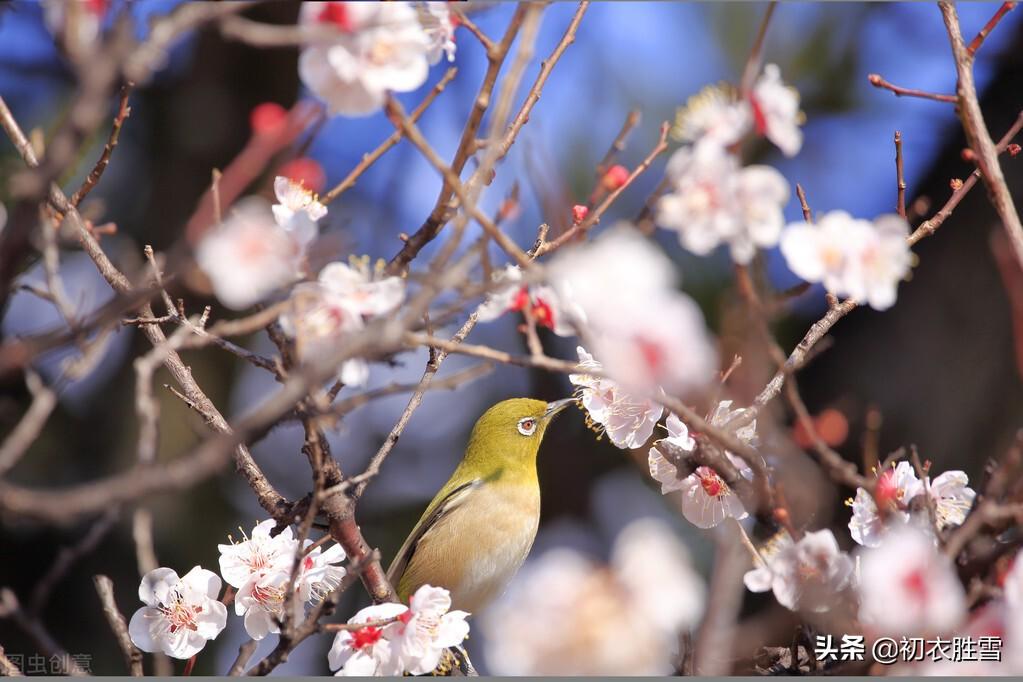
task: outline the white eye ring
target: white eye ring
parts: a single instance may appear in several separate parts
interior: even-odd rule
[[[524,417],[518,421],[517,426],[519,433],[525,436],[530,436],[535,433],[537,425],[537,420],[532,417]]]

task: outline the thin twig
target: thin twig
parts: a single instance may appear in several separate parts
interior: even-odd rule
[[[898,97],[905,96],[921,98],[946,103],[956,103],[957,99],[954,95],[950,95],[937,93],[932,93],[915,89],[901,87],[891,83],[886,80],[878,74],[868,74],[868,81],[874,86],[878,88],[889,90]]]
[[[106,536],[119,518],[119,512],[118,508],[112,508],[92,525],[79,541],[73,545],[62,548],[48,571],[38,582],[33,591],[29,608],[29,612],[34,615],[40,615],[49,601],[50,596],[55,586],[66,577],[69,571],[78,560],[92,552]]]
[[[144,676],[142,652],[134,645],[130,637],[126,620],[120,611],[115,601],[113,583],[110,578],[104,575],[94,575],[93,580],[102,605],[103,613],[116,638],[125,660],[126,666],[132,676],[137,677]]]
[[[894,136],[894,141],[896,153],[897,197],[896,210],[899,216],[906,218],[906,206],[905,197],[907,186],[905,180],[904,173],[902,135],[900,131],[895,131]]]
[[[979,49],[987,36],[998,24],[1006,14],[1016,6],[1017,2],[1004,2],[992,17],[978,33],[970,43],[967,48],[967,52],[970,57],[973,57]]]
[[[99,181],[109,162],[113,152],[118,143],[120,132],[124,122],[131,113],[131,109],[128,105],[129,96],[133,88],[133,83],[127,83],[122,86],[118,111],[114,119],[111,131],[100,157],[93,168],[89,173],[81,186],[72,196],[70,200],[72,204],[77,207],[91,191]]]
[[[25,382],[33,398],[30,406],[22,418],[0,445],[0,475],[4,474],[16,464],[40,434],[57,403],[57,395],[52,389],[45,385],[40,377],[33,370],[27,369],[25,376]]]

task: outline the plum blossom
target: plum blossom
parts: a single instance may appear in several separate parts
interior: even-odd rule
[[[764,135],[787,156],[791,157],[798,153],[802,145],[803,135],[800,126],[804,120],[799,108],[800,98],[798,91],[782,81],[779,67],[774,64],[766,64],[763,72],[754,84],[750,97],[755,127],[758,134]]]
[[[44,24],[54,36],[71,38],[69,49],[79,51],[95,45],[100,38],[104,21],[110,6],[110,0],[83,0],[72,2],[65,0],[44,0],[42,4]]]
[[[824,529],[806,534],[797,543],[784,531],[773,539],[760,553],[763,562],[744,575],[744,583],[749,590],[755,592],[773,591],[776,599],[782,606],[794,611],[824,612],[830,609],[837,595],[851,584],[853,573],[853,560],[841,550],[831,530]]]
[[[669,414],[666,423],[669,437],[656,442],[648,454],[648,463],[651,476],[660,483],[662,494],[678,491],[683,491],[682,510],[686,519],[700,528],[710,528],[718,525],[726,518],[744,519],[749,515],[739,498],[725,481],[711,467],[699,466],[689,475],[681,477],[675,464],[667,458],[662,450],[668,450],[662,445],[665,441],[683,452],[695,452],[696,443],[684,422],[674,414]],[[756,419],[736,429],[729,426],[745,416],[748,410],[731,410],[732,401],[726,400],[719,403],[707,420],[713,425],[734,432],[735,437],[750,446],[756,440]],[[725,454],[743,477],[752,480],[753,472],[744,460],[726,450]]]
[[[896,299],[898,282],[909,274],[913,258],[906,241],[910,228],[904,218],[893,214],[880,216],[873,222],[855,218],[843,211],[832,211],[821,216],[816,224],[794,223],[786,227],[781,239],[781,250],[790,269],[807,282],[820,282],[833,294],[866,302],[878,311],[892,307]]]
[[[663,227],[678,232],[681,245],[699,255],[706,255],[722,244],[728,244],[733,260],[744,265],[751,260],[757,247],[768,248],[777,245],[784,223],[783,208],[789,197],[789,185],[782,175],[769,166],[755,165],[740,167],[737,158],[716,144],[704,142],[678,149],[669,161],[667,171],[671,191],[659,199],[657,205],[657,223]]]
[[[663,414],[663,408],[652,400],[629,393],[613,380],[584,373],[602,371],[602,365],[580,345],[577,349],[581,373],[569,375],[570,382],[577,387],[576,396],[586,412],[588,422],[605,433],[614,446],[624,449],[640,448],[651,436],[656,424]]]
[[[409,606],[391,603],[372,606],[363,609],[349,620],[349,624],[379,623],[350,631],[339,631],[328,654],[328,663],[337,675],[352,676],[375,675],[379,676],[418,675],[428,674],[436,668],[447,648],[460,645],[469,634],[469,626],[465,619],[469,614],[463,611],[450,611],[451,602],[449,592],[443,588],[423,585],[412,595]]]
[[[135,612],[130,621],[128,630],[132,641],[140,650],[148,652],[161,652],[176,659],[189,659],[203,649],[207,641],[215,639],[226,626],[227,609],[218,599],[221,586],[220,578],[210,571],[195,566],[181,578],[170,568],[157,568],[144,575],[139,587],[139,598],[146,605]]]
[[[658,520],[642,519],[629,524],[616,539],[609,565],[600,565],[574,549],[558,548],[529,561],[512,583],[507,593],[482,614],[480,624],[487,636],[487,659],[494,675],[663,675],[671,672],[672,651],[677,645],[679,631],[694,625],[702,614],[705,602],[705,586],[690,564],[687,552],[670,529]]]
[[[692,299],[677,290],[675,271],[669,259],[652,243],[625,223],[612,228],[590,243],[564,250],[548,267],[548,279],[562,301],[572,301],[575,307],[568,310],[577,315],[594,354],[616,381],[626,384],[630,392],[653,394],[662,387],[674,393],[685,393],[707,385],[717,367],[717,356],[700,309]]]
[[[294,229],[294,219],[296,214],[303,213],[313,222],[318,221],[326,215],[328,209],[319,200],[316,194],[305,187],[303,182],[293,180],[284,176],[276,176],[274,183],[274,191],[278,203],[271,206],[274,216],[280,226],[286,229]]]
[[[457,25],[457,18],[451,13],[447,2],[435,1],[421,2],[420,20],[429,40],[428,60],[431,65],[438,63],[443,55],[449,63],[454,61],[456,52],[455,35],[455,29]]]
[[[303,49],[299,59],[299,74],[302,81],[315,95],[326,102],[331,115],[361,116],[370,114],[382,107],[388,91],[409,92],[419,88],[427,78],[431,48],[435,42],[422,27],[416,10],[408,2],[369,3],[354,2],[309,3],[302,4],[299,19],[301,25],[329,25],[338,29],[335,41],[313,43]]]
[[[907,635],[949,632],[958,627],[966,617],[966,595],[950,559],[936,548],[932,537],[912,525],[903,525],[891,530],[876,549],[866,549],[860,557],[860,620],[874,632],[892,635]]]
[[[852,517],[849,523],[850,534],[857,543],[869,547],[879,547],[889,525],[910,522],[909,507],[913,498],[927,491],[933,499],[936,515],[936,524],[939,530],[962,524],[977,494],[968,485],[968,477],[964,472],[956,470],[942,473],[931,482],[929,478],[920,482],[910,462],[903,461],[880,473],[873,496],[867,489],[857,488],[855,497],[846,503],[852,507]],[[880,513],[878,503],[885,509],[885,514]]]
[[[371,625],[355,630],[343,630],[338,632],[328,653],[328,662],[331,670],[335,670],[337,676],[397,676],[403,674],[393,641],[384,633],[393,632],[395,623],[390,623],[382,626]],[[363,608],[348,620],[349,624],[369,623],[396,618],[408,612],[408,607],[395,603],[386,603]]]
[[[338,262],[329,264],[321,271],[317,282],[302,283],[294,288],[291,299],[291,309],[280,317],[280,323],[286,334],[295,339],[298,358],[303,361],[331,352],[344,336],[364,328],[364,320],[391,312],[404,301],[405,283],[400,277],[383,276],[382,261],[371,271],[368,258],[353,259],[347,264]],[[367,363],[358,357],[344,361],[338,372],[339,379],[347,385],[360,386],[368,379],[369,368]]]
[[[685,105],[677,111],[674,125],[671,132],[675,139],[688,143],[712,143],[723,147],[727,147],[741,140],[752,126],[752,112],[748,102],[741,100],[736,89],[726,83],[705,86],[699,93],[689,98]]]
[[[508,265],[504,270],[493,275],[493,281],[499,287],[490,294],[478,312],[478,320],[484,322],[494,320],[507,312],[528,310],[538,326],[546,327],[559,336],[570,336],[575,333],[566,307],[552,287],[544,285],[526,286],[522,284],[522,271],[518,266]],[[573,311],[578,318],[580,311]]]
[[[272,518],[255,525],[250,536],[241,542],[219,545],[221,574],[226,582],[238,590],[235,600],[235,614],[243,616],[245,629],[254,640],[262,640],[267,634],[279,632],[278,621],[282,616],[294,564],[300,546],[290,527],[286,527],[276,536],[269,535],[276,524]],[[294,587],[295,597],[291,601],[294,619],[301,616],[303,604],[311,600],[322,598],[334,588],[345,574],[345,569],[335,565],[344,560],[345,555],[340,546],[335,544],[326,550],[316,547],[302,557]],[[305,540],[304,550],[313,543],[309,540]]]
[[[286,228],[279,225],[266,202],[256,197],[250,197],[241,201],[225,220],[205,233],[196,248],[196,262],[209,278],[217,298],[228,307],[236,310],[245,308],[264,299],[279,288],[292,283],[302,276],[307,246],[317,237],[316,224],[303,215],[295,215]]]
[[[290,570],[299,544],[293,536],[290,526],[286,527],[276,536],[271,536],[271,531],[276,527],[276,520],[268,519],[257,524],[251,531],[251,537],[246,537],[244,541],[230,544],[218,544],[220,571],[225,583],[239,589],[254,576],[270,574]]]

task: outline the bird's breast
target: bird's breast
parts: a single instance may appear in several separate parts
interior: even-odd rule
[[[540,498],[537,486],[484,484],[439,523],[436,534],[430,533],[416,549],[410,568],[417,584],[430,584],[444,587],[452,593],[452,608],[476,612],[501,593],[522,564],[534,541],[539,521]],[[431,542],[429,537],[448,538],[450,542]]]

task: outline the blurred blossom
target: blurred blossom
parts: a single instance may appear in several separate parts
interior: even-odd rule
[[[678,110],[671,135],[677,140],[688,143],[705,142],[727,147],[741,140],[752,126],[752,111],[747,102],[740,100],[737,92],[729,83],[705,86],[700,92],[689,98],[685,106]]]
[[[435,43],[423,28],[416,10],[408,2],[369,3],[356,2],[305,2],[298,17],[301,25],[326,24],[338,29],[337,40],[329,44],[315,43],[302,49],[299,60],[299,74],[302,81],[315,95],[327,103],[331,115],[363,116],[373,113],[383,106],[388,91],[405,92],[417,90],[428,77],[430,52]]]
[[[572,336],[575,332],[566,309],[572,303],[565,304],[551,287],[543,285],[526,286],[522,285],[522,271],[518,266],[508,265],[505,270],[493,273],[493,281],[497,288],[487,298],[478,313],[478,321],[485,322],[494,320],[507,312],[528,310],[538,326],[547,328],[560,336]],[[573,306],[576,320],[583,314]]]
[[[966,616],[966,596],[951,560],[936,548],[933,537],[911,524],[891,529],[877,549],[867,549],[861,554],[859,584],[861,622],[874,632],[893,636],[951,632],[963,622]]]
[[[135,612],[129,624],[129,632],[132,642],[141,650],[147,652],[161,652],[176,659],[189,659],[203,649],[207,641],[215,639],[226,626],[227,609],[218,599],[221,586],[220,578],[210,571],[196,566],[181,578],[170,568],[157,568],[144,575],[139,587],[139,598],[146,606]]]
[[[75,49],[79,50],[98,41],[104,19],[110,4],[109,0],[43,0],[43,17],[47,28],[56,38],[64,37],[69,31],[73,31],[69,37]]]
[[[495,675],[660,675],[670,673],[679,631],[694,626],[704,610],[705,589],[701,580],[691,568],[686,550],[663,522],[647,518],[628,525],[617,538],[609,566],[600,566],[575,550],[555,549],[528,563],[513,582],[508,592],[483,614],[480,623],[486,637],[487,658]]]
[[[317,225],[303,213],[295,214],[286,229],[279,225],[267,202],[257,197],[248,197],[240,202],[223,222],[207,231],[202,237],[196,249],[196,262],[210,280],[217,298],[229,308],[240,310],[265,299],[274,292],[302,277],[306,248],[317,236]]]
[[[723,479],[711,467],[699,466],[688,476],[680,477],[677,466],[657,447],[663,441],[657,441],[648,454],[648,463],[651,476],[661,483],[662,494],[677,491],[683,491],[682,508],[684,517],[699,528],[708,528],[716,526],[729,517],[739,520],[746,518],[748,514],[739,498]],[[746,416],[747,409],[732,410],[730,399],[719,403],[708,419],[712,425],[733,433],[741,442],[752,445],[756,438],[756,419],[735,430],[729,425]],[[689,434],[688,428],[675,414],[669,414],[666,423],[669,437],[663,440],[689,453],[695,451],[696,442]],[[752,480],[753,472],[743,459],[726,450],[725,454],[743,477]]]
[[[1003,586],[1005,607],[1004,612],[1004,632],[990,633],[984,634],[1004,634],[1005,648],[1009,655],[1007,661],[1012,666],[1015,674],[1023,673],[1023,553],[1017,553],[1013,560],[1011,568],[1005,576]]]
[[[757,248],[769,248],[776,245],[785,222],[783,210],[789,198],[789,185],[782,175],[769,166],[755,165],[740,167],[737,158],[712,141],[704,140],[692,146],[681,147],[670,158],[666,173],[672,190],[657,201],[657,221],[660,226],[678,232],[681,245],[699,255],[706,255],[722,244],[728,244],[733,258],[736,262],[744,264],[751,260]]]
[[[798,91],[782,81],[779,67],[774,64],[766,64],[763,72],[754,85],[751,97],[753,116],[757,133],[764,135],[788,157],[796,156],[802,146],[803,136],[800,126],[803,118],[799,108],[800,97]]]
[[[821,216],[816,224],[793,223],[786,227],[781,240],[781,249],[789,269],[808,282],[821,282],[828,291],[836,295],[867,303],[876,310],[885,310],[895,303],[898,283],[909,274],[913,257],[906,242],[910,227],[905,219],[893,214],[880,216],[873,222],[854,218],[845,211],[832,211]]]
[[[2,232],[6,224],[7,220],[7,211],[4,205],[0,202],[0,232]]]
[[[317,195],[305,187],[301,181],[296,181],[284,176],[276,176],[274,183],[274,191],[278,203],[271,206],[274,216],[280,226],[288,230],[295,229],[295,215],[302,212],[313,222],[318,221],[327,214],[327,208],[318,199]]]
[[[588,425],[604,432],[615,447],[628,449],[641,447],[650,437],[664,409],[652,400],[631,394],[611,379],[581,373],[568,375],[571,383],[577,387],[576,394],[585,411]],[[584,371],[602,371],[602,366],[580,345],[577,349],[580,369]]]
[[[456,52],[455,35],[455,29],[457,25],[457,18],[450,12],[447,2],[437,1],[420,2],[420,21],[430,41],[428,59],[431,65],[438,63],[443,55],[449,63],[454,61]]]
[[[767,64],[746,99],[742,99],[739,92],[728,83],[707,86],[687,101],[686,105],[678,110],[672,132],[674,138],[685,143],[714,145],[724,150],[740,141],[752,129],[759,135],[765,136],[789,157],[796,155],[802,146],[802,130],[803,116],[799,108],[800,96],[796,89],[783,83],[778,65]]]
[[[290,310],[281,316],[280,323],[286,334],[295,339],[298,358],[303,362],[334,350],[345,336],[364,327],[364,319],[386,314],[396,309],[405,298],[405,282],[401,278],[382,276],[382,262],[371,271],[367,257],[360,259],[352,258],[349,265],[338,262],[329,264],[321,271],[317,283],[301,283],[293,289]],[[363,386],[368,379],[369,367],[364,359],[355,358],[344,361],[337,376],[345,384],[351,386]]]
[[[963,471],[946,471],[932,481],[920,482],[910,462],[902,461],[881,473],[876,484],[874,495],[862,488],[857,488],[855,497],[846,503],[852,507],[853,514],[849,524],[850,534],[857,543],[869,547],[879,547],[888,525],[904,524],[910,520],[909,507],[912,499],[928,490],[934,503],[937,527],[941,530],[962,524],[973,503],[976,493],[968,484],[968,477]],[[884,514],[879,512],[878,503],[885,509]]]
[[[548,266],[549,280],[562,301],[573,301],[585,317],[586,337],[596,359],[617,382],[627,382],[629,391],[651,394],[662,388],[675,393],[685,393],[706,385],[717,369],[717,355],[700,309],[692,299],[675,288],[676,278],[672,262],[652,243],[627,224],[619,224],[587,244],[566,249]]]
[[[745,574],[744,583],[749,590],[755,592],[773,591],[776,601],[792,611],[826,612],[835,605],[839,594],[853,582],[853,561],[847,554],[841,551],[831,530],[824,529],[806,534],[798,542],[794,542],[787,532],[782,531],[764,548],[759,551],[764,562]]]
[[[340,676],[378,676],[423,675],[435,670],[447,648],[460,645],[469,634],[468,612],[450,610],[451,602],[449,591],[424,584],[412,595],[409,606],[391,603],[365,607],[349,620],[350,624],[369,623],[382,620],[394,620],[387,623],[338,632],[328,654],[329,666]]]

